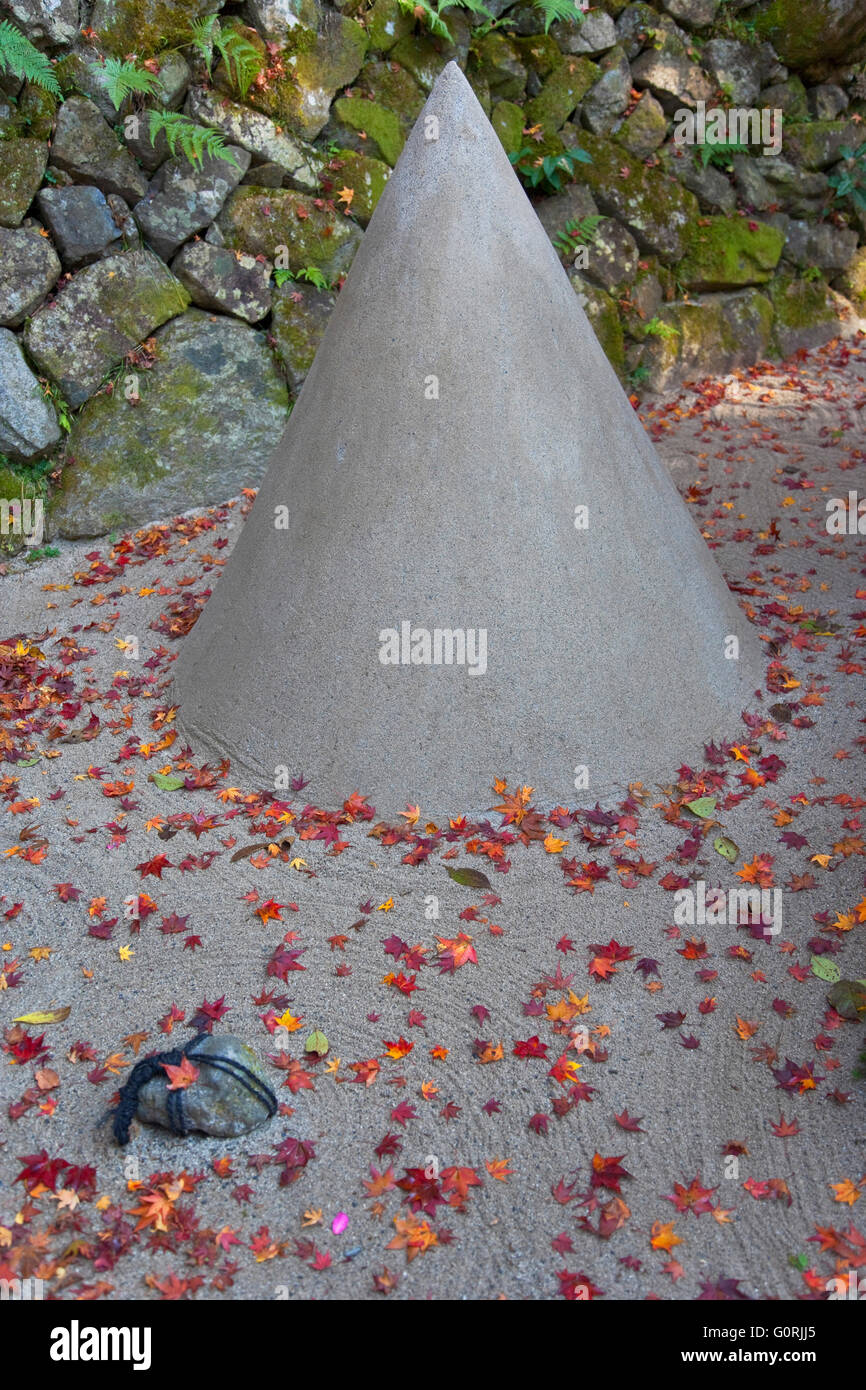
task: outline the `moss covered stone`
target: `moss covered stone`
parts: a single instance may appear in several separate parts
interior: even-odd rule
[[[221,9],[220,0],[96,0],[89,22],[98,35],[100,49],[107,54],[120,57],[133,52],[144,58],[189,40],[191,22]]]
[[[843,60],[866,36],[866,13],[861,0],[811,0],[805,5],[802,0],[769,0],[754,15],[756,31],[761,37],[770,40],[785,64],[795,68],[804,68],[816,63],[833,59]]]
[[[393,167],[396,163],[406,138],[406,131],[398,116],[392,111],[378,103],[359,97],[343,97],[336,100],[334,108],[338,120],[351,129],[366,135],[367,139],[385,162]]]
[[[28,138],[13,138],[0,141],[0,226],[15,227],[20,225],[41,183],[48,156],[48,144],[41,141]]]
[[[352,87],[352,95],[362,94],[393,112],[398,117],[407,135],[425,103],[426,94],[408,71],[388,62],[376,60],[365,63]]]
[[[293,190],[262,189],[252,185],[241,185],[229,198],[217,221],[227,246],[275,261],[277,267],[297,271],[309,267],[317,267],[331,280],[347,270],[361,240],[360,228],[346,217],[316,206],[313,200]]]
[[[866,247],[860,247],[855,253],[845,270],[834,282],[835,288],[849,300],[861,314],[866,313]]]
[[[538,95],[525,104],[526,125],[540,125],[547,133],[554,133],[560,130],[600,76],[598,65],[583,57],[570,57],[563,60],[547,79]]]
[[[253,87],[245,98],[251,106],[284,125],[295,135],[305,140],[313,140],[326,124],[334,94],[354,80],[363,64],[368,42],[366,31],[355,20],[330,10],[316,31],[299,24],[293,28],[279,56],[285,72],[285,76],[275,76],[262,88]],[[229,90],[233,90],[230,76],[223,66],[216,75],[218,83]],[[254,30],[246,29],[243,34],[265,52],[263,43]]]
[[[616,303],[604,290],[584,279],[579,273],[571,277],[571,282],[600,344],[612,366],[621,377],[625,369],[625,342],[622,325]]]
[[[507,153],[518,153],[524,145],[523,131],[525,120],[523,109],[514,103],[501,101],[493,107],[490,118],[491,123]]]
[[[520,50],[513,41],[500,32],[494,31],[481,38],[474,47],[476,69],[488,82],[492,96],[504,100],[519,100],[525,92],[527,72]]]
[[[404,68],[411,74],[426,93],[430,92],[439,74],[448,62],[459,57],[457,46],[442,38],[427,34],[411,34],[401,39],[390,51],[390,59]]]
[[[624,160],[622,148],[609,139],[583,132],[580,145],[592,157],[592,163],[576,165],[576,178],[590,188],[602,210],[624,222],[635,237],[641,249],[658,255],[663,261],[676,262],[686,250],[686,230],[699,217],[699,206],[696,198],[663,172],[632,160]]]
[[[839,327],[835,303],[825,282],[821,280],[804,280],[788,275],[779,275],[769,283],[768,292],[774,308],[774,347],[784,359],[802,348],[814,348],[828,341],[838,333]]]
[[[779,261],[785,244],[785,234],[775,227],[736,216],[720,216],[702,219],[688,228],[686,235],[686,253],[680,264],[678,276],[682,284],[690,289],[717,290],[768,282]]]
[[[410,34],[413,28],[413,18],[401,10],[397,0],[375,0],[373,7],[367,14],[366,19],[367,32],[371,49],[378,52],[387,52],[401,39]]]
[[[311,367],[335,303],[335,297],[330,293],[318,290],[308,285],[288,282],[276,290],[274,299],[271,332],[276,344],[276,351],[293,395],[298,393]]]
[[[542,79],[548,77],[563,60],[562,54],[551,34],[537,34],[527,37],[516,38],[514,41],[525,67]]]
[[[661,105],[649,92],[645,92],[630,114],[622,120],[612,133],[614,139],[636,158],[645,159],[664,143],[667,132],[667,119]]]
[[[61,488],[52,505],[52,529],[67,537],[97,536],[117,527],[141,525],[188,509],[217,503],[259,483],[285,424],[289,393],[263,335],[239,321],[191,310],[156,334],[156,365],[142,375],[139,404],[132,406],[121,391],[95,397],[77,416],[69,440]]]
[[[853,121],[835,120],[796,123],[787,121],[784,128],[784,154],[787,161],[792,161],[809,170],[821,170],[829,167],[840,160],[842,147],[846,146],[856,149],[863,143],[864,135],[860,126]]]
[[[351,190],[353,196],[348,204],[343,200],[336,203],[363,226],[367,226],[391,172],[388,165],[381,161],[349,149],[339,150],[322,175],[322,188],[328,197],[336,200],[344,189]]]

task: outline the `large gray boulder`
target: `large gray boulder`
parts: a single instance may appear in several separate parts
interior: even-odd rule
[[[58,295],[55,301],[34,316],[24,333],[27,351],[41,372],[51,377],[60,387],[69,404],[77,408],[97,390],[108,372],[133,348],[167,320],[183,312],[190,300],[185,289],[158,258],[145,249],[111,256],[79,271]]]
[[[269,261],[213,245],[206,241],[196,240],[183,247],[172,263],[171,270],[187,290],[194,305],[239,317],[250,323],[256,323],[267,315],[271,306],[270,280],[272,268]]]
[[[293,395],[298,393],[312,365],[334,307],[335,295],[298,282],[288,282],[277,289],[274,297],[271,328],[277,354]]]
[[[52,530],[71,538],[101,535],[119,527],[134,527],[197,507],[215,504],[257,485],[285,426],[288,392],[263,334],[238,321],[193,309],[155,333],[156,362],[129,399],[124,389],[97,396],[78,414],[68,442],[67,463],[51,518]]]
[[[0,324],[12,327],[19,325],[39,306],[60,276],[61,264],[51,244],[38,226],[32,224],[16,229],[0,228]]]
[[[111,193],[108,198],[94,186],[73,184],[65,187],[43,188],[37,196],[36,204],[40,215],[52,235],[66,266],[75,269],[123,249],[123,236],[125,228],[135,233],[134,224],[128,224],[129,209],[123,200]]]
[[[321,157],[313,147],[289,135],[267,116],[250,108],[201,88],[194,88],[189,94],[186,110],[191,119],[223,134],[230,143],[249,151],[255,162],[280,165],[285,171],[289,184],[303,191],[313,191],[317,186],[318,171],[322,162]]]
[[[620,386],[492,127],[458,66],[449,62],[438,79],[374,214],[291,417],[227,567],[180,653],[168,699],[180,705],[177,724],[198,758],[229,757],[235,782],[271,787],[277,767],[303,760],[317,804],[337,807],[357,789],[387,818],[412,800],[428,815],[487,815],[494,776],[532,786],[539,807],[604,795],[636,779],[658,781],[714,737],[731,739],[764,676],[760,645]],[[429,139],[427,117],[436,117],[439,139]]]
[[[60,429],[53,406],[45,397],[36,378],[26,363],[18,340],[14,334],[3,327],[0,331],[0,452],[19,460],[28,460],[46,452],[60,440]]]
[[[632,65],[631,71],[634,84],[637,89],[649,88],[669,116],[684,107],[693,109],[700,100],[712,104],[716,88],[702,69],[687,57],[668,53],[649,51],[643,53]]]
[[[30,40],[35,42],[44,41],[52,47],[71,43],[79,31],[79,0],[7,0],[5,7],[9,12],[16,25]]]
[[[237,187],[249,166],[251,157],[249,152],[239,147],[227,147],[235,162],[220,158],[205,158],[200,166],[195,166],[183,157],[173,158],[158,171],[145,198],[134,207],[133,214],[143,237],[163,259],[169,260],[184,242],[215,220],[232,190]]]
[[[68,174],[74,182],[92,184],[106,193],[115,193],[130,203],[138,202],[147,192],[147,179],[129,152],[121,143],[94,103],[84,96],[71,96],[60,106],[51,151],[51,165]]]
[[[750,108],[756,104],[761,87],[762,67],[760,57],[752,47],[735,40],[718,38],[711,40],[704,45],[701,56],[702,66],[712,75],[726,100],[725,104]]]

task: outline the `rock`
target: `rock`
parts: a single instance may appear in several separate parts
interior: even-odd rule
[[[393,48],[395,44],[412,32],[413,26],[413,17],[403,12],[396,0],[376,0],[366,16],[368,37],[371,49],[377,52],[386,52]]]
[[[216,504],[261,481],[268,458],[284,430],[288,395],[263,334],[236,319],[217,318],[194,308],[155,334],[157,358],[137,405],[131,405],[120,391],[97,396],[78,414],[70,436],[61,488],[52,511],[52,527],[69,538],[100,535],[118,527],[137,526],[187,510]]]
[[[801,121],[808,119],[809,111],[806,88],[798,76],[791,76],[786,80],[766,87],[762,90],[760,99],[763,107],[781,110],[786,120]]]
[[[147,191],[147,180],[131,155],[118,141],[114,133],[93,102],[84,97],[72,96],[60,106],[51,154],[52,166],[69,174],[74,182],[92,184],[104,192],[117,194],[129,203],[138,202]]]
[[[276,352],[283,366],[290,390],[294,396],[299,392],[311,366],[335,302],[333,294],[299,283],[289,282],[277,288],[274,297],[271,332],[276,342]]]
[[[390,59],[408,71],[425,93],[429,92],[447,62],[460,58],[459,46],[442,38],[427,34],[412,33],[399,41],[390,51]],[[456,20],[460,13],[451,9],[448,17],[451,31],[457,33]]]
[[[75,49],[63,55],[54,65],[55,75],[65,97],[84,96],[93,102],[110,126],[119,119],[118,113],[99,74],[96,52],[92,47],[82,50]]]
[[[275,260],[281,247],[287,248],[287,268],[294,272],[312,266],[318,268],[332,281],[348,269],[362,237],[361,229],[346,218],[316,207],[313,200],[291,190],[261,190],[251,186],[241,186],[231,195],[217,221],[227,246]]]
[[[780,259],[785,242],[783,233],[777,228],[764,223],[757,223],[738,216],[705,218],[689,229],[685,239],[687,249],[677,271],[679,281],[690,290],[720,290],[768,282]]]
[[[33,83],[25,83],[17,102],[19,129],[18,134],[39,140],[50,141],[53,133],[56,113],[57,101],[53,95]]]
[[[676,20],[690,30],[697,30],[705,28],[712,24],[719,6],[720,0],[662,0],[665,10]]]
[[[272,268],[270,263],[245,254],[214,246],[198,239],[185,245],[172,262],[171,270],[188,292],[193,303],[201,307],[236,316],[254,324],[265,317],[271,306],[270,280]]]
[[[649,32],[654,34],[654,43],[660,43],[664,52],[673,55],[677,54],[684,55],[690,38],[670,17],[660,13],[648,4],[636,3],[627,6],[619,16],[615,25],[618,42],[622,44],[630,61],[637,57],[641,50],[650,46]]]
[[[146,1082],[137,1093],[137,1115],[140,1120],[187,1133],[194,1131],[221,1138],[233,1138],[255,1129],[276,1114],[277,1103],[267,1075],[255,1052],[240,1039],[231,1035],[211,1035],[203,1034],[186,1046],[185,1051],[192,1065],[198,1069],[198,1078],[187,1087],[177,1092],[169,1092],[169,1076],[165,1073]],[[209,1056],[222,1061],[222,1067],[207,1065]],[[235,1070],[224,1071],[227,1064]]]
[[[299,26],[315,29],[321,16],[321,9],[316,0],[247,0],[251,24],[265,40],[283,42]]]
[[[524,147],[524,109],[511,102],[499,101],[492,109],[490,120],[508,154],[517,153]]]
[[[775,311],[773,336],[775,348],[784,359],[802,348],[811,349],[819,346],[838,335],[839,327],[835,304],[828,288],[822,281],[807,281],[790,276],[778,275],[770,283],[768,291]]]
[[[338,150],[321,177],[322,192],[362,226],[367,226],[391,172],[390,167],[383,162],[349,149]],[[339,196],[346,193],[352,194],[348,202]]]
[[[815,63],[829,62],[834,59],[843,60],[866,38],[866,11],[861,0],[820,0],[812,5],[804,6],[801,0],[763,0],[753,17],[757,32],[772,43],[783,62],[796,69],[806,68]]]
[[[192,120],[221,132],[232,145],[240,146],[260,161],[278,164],[284,169],[291,185],[306,192],[316,189],[321,156],[313,148],[277,129],[276,123],[268,117],[247,107],[200,88],[190,91],[186,111]]]
[[[61,433],[53,406],[44,396],[37,379],[26,363],[17,337],[8,328],[0,328],[0,451],[15,460],[28,460],[51,449],[60,439]]]
[[[250,153],[240,147],[228,147],[226,153],[232,155],[236,163],[232,164],[227,159],[206,157],[200,166],[195,166],[183,157],[173,158],[158,172],[146,197],[134,207],[133,214],[143,237],[163,259],[168,260],[184,242],[215,220],[229,195],[237,186],[250,164]]]
[[[756,104],[761,87],[761,61],[753,48],[736,40],[715,38],[705,44],[701,54],[702,65],[709,71],[726,98],[726,102],[736,106],[751,108]]]
[[[365,63],[352,87],[352,94],[366,96],[393,112],[398,118],[407,133],[423,107],[426,98],[422,89],[409,72],[394,63],[375,60]]]
[[[339,120],[352,129],[363,133],[372,147],[371,153],[380,155],[383,161],[393,167],[396,163],[406,138],[406,131],[397,115],[383,106],[360,97],[341,97],[334,103],[334,110]]]
[[[612,135],[630,154],[639,159],[645,159],[655,151],[665,140],[667,131],[667,119],[661,104],[646,90],[629,116],[613,125]]]
[[[664,303],[664,295],[660,279],[653,267],[638,271],[628,291],[627,302],[621,309],[621,317],[625,330],[631,337],[639,340],[645,338],[645,326],[655,318]]]
[[[573,183],[568,185],[558,194],[541,199],[535,206],[536,213],[550,240],[554,243],[558,234],[564,231],[568,222],[581,220],[599,215],[599,209],[589,190],[580,184]]]
[[[610,141],[586,132],[580,142],[593,159],[593,164],[577,166],[577,178],[589,188],[602,210],[623,222],[632,233],[641,249],[658,254],[665,262],[678,260],[685,248],[684,230],[700,215],[695,196],[658,169],[651,169],[639,163],[624,166],[621,148]]]
[[[780,158],[765,156],[752,157],[745,154],[735,154],[733,160],[735,181],[743,203],[757,210],[766,210],[783,204],[795,216],[819,212],[825,205],[830,188],[829,179],[822,173],[806,171]]]
[[[61,264],[50,242],[34,224],[12,229],[0,228],[0,324],[10,327],[18,326],[37,308],[56,282],[61,272]]]
[[[629,284],[637,272],[640,255],[636,242],[627,229],[613,219],[603,218],[589,239],[586,269],[581,274],[611,294]]]
[[[35,315],[24,332],[25,347],[40,371],[53,379],[74,409],[96,392],[106,373],[149,334],[187,307],[190,297],[164,264],[146,249],[111,256],[79,271],[58,295],[53,304]]]
[[[695,151],[674,146],[672,152],[671,169],[682,185],[697,196],[702,208],[711,210],[720,209],[724,212],[733,212],[736,207],[736,192],[724,173],[711,165],[704,166],[700,160],[695,158]]]
[[[604,72],[585,97],[581,110],[582,122],[595,134],[608,134],[630,104],[631,74],[629,65],[622,49],[617,49],[603,61]]]
[[[261,188],[281,188],[288,185],[285,169],[281,165],[274,163],[266,163],[257,165],[251,165],[240,182],[246,184],[253,184]]]
[[[8,0],[7,8],[17,27],[32,41],[38,44],[41,39],[51,46],[70,44],[76,37],[79,31],[79,0]]]
[[[530,37],[522,37],[514,40],[520,53],[521,59],[526,67],[530,78],[534,76],[540,79],[547,77],[562,62],[562,54],[551,34],[537,34]],[[530,94],[537,95],[537,91]]]
[[[552,36],[562,52],[572,54],[599,55],[611,49],[617,42],[617,32],[612,18],[601,10],[594,10],[585,14],[581,22],[570,21],[554,23],[551,30]]]
[[[98,33],[101,52],[120,57],[133,52],[144,58],[188,41],[190,22],[222,9],[222,0],[95,0],[89,19],[90,27]]]
[[[841,87],[833,83],[823,83],[809,89],[807,97],[808,110],[813,119],[821,121],[828,120],[832,121],[848,108],[849,102],[848,96]]]
[[[30,138],[12,138],[0,141],[0,227],[16,227],[20,225],[40,185],[45,168],[48,152],[48,144]]]
[[[477,70],[487,81],[493,99],[516,101],[522,97],[526,88],[527,71],[518,48],[514,42],[498,31],[494,31],[481,38],[476,45]]]
[[[539,124],[547,134],[555,134],[567,121],[599,75],[599,68],[588,59],[571,57],[564,60],[545,81],[538,96],[528,101],[524,108],[526,126]]]
[[[648,369],[646,384],[653,391],[668,390],[684,381],[725,374],[738,366],[750,365],[768,354],[772,344],[773,307],[769,299],[757,290],[747,290],[737,294],[712,296],[663,306],[656,316],[662,331],[646,336],[641,364]]]
[[[709,106],[713,102],[715,90],[713,85],[700,68],[685,56],[672,55],[651,51],[642,54],[632,65],[632,76],[635,87],[650,89],[668,115],[673,115],[683,107],[694,108],[699,100],[704,100]]]
[[[785,236],[783,259],[805,269],[814,266],[821,270],[839,272],[849,265],[857,249],[858,238],[856,231],[846,228],[837,228],[829,223],[815,224],[793,218],[784,213],[777,213],[766,219]]]
[[[85,185],[73,185],[65,187],[42,188],[36,201],[40,216],[50,231],[67,267],[76,268],[122,249],[121,229],[104,194],[97,188]],[[118,200],[122,207],[126,207],[122,200]]]
[[[862,315],[866,310],[866,247],[860,247],[855,252],[842,274],[833,281],[834,287],[852,303],[857,311]]]
[[[286,73],[285,77],[276,77],[263,88],[252,87],[246,97],[247,103],[270,117],[298,138],[309,141],[315,139],[327,122],[331,104],[336,92],[350,84],[360,71],[367,48],[367,37],[364,29],[355,20],[324,8],[318,29],[309,29],[299,25],[289,35],[281,57]],[[234,95],[233,87],[223,66],[215,74],[217,85]],[[261,43],[254,31],[248,29],[246,36]]]
[[[838,120],[834,121],[817,121],[801,123],[786,123],[784,130],[784,149],[787,159],[809,170],[824,170],[841,159],[841,150],[845,145],[855,149],[864,141],[858,124],[851,121]]]

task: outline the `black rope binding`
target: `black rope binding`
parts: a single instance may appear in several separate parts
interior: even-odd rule
[[[185,1057],[196,1057],[199,1063],[230,1075],[267,1110],[269,1119],[277,1113],[278,1103],[272,1090],[244,1064],[232,1058],[200,1054],[197,1049],[208,1034],[202,1031],[181,1047],[144,1058],[133,1069],[125,1085],[121,1088],[112,1126],[115,1139],[120,1146],[128,1144],[130,1126],[137,1113],[139,1091],[155,1077],[165,1077],[163,1065],[180,1066]],[[167,1114],[171,1131],[179,1136],[188,1133],[183,1104],[183,1089],[167,1091]]]

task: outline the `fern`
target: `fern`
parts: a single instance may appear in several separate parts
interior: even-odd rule
[[[581,7],[575,4],[573,0],[534,0],[535,6],[541,10],[545,18],[544,32],[547,33],[554,22],[560,21],[583,22],[583,15]]]
[[[115,108],[118,112],[126,98],[134,93],[146,94],[150,95],[157,91],[159,85],[154,74],[130,61],[110,57],[103,62],[93,62],[88,65],[106,90]]]
[[[216,51],[223,60],[230,79],[238,90],[242,98],[245,98],[253,82],[266,65],[266,59],[257,47],[236,28],[222,26],[216,14],[191,22],[189,45],[195,49],[210,71]]]
[[[50,61],[16,28],[6,19],[0,22],[0,72],[9,73],[39,87],[58,98],[63,96]]]
[[[227,148],[225,138],[216,131],[197,124],[182,114],[158,109],[148,111],[150,141],[153,145],[160,133],[164,134],[172,157],[180,153],[193,165],[201,166],[205,157],[222,159],[236,168],[240,167],[233,155]]]

